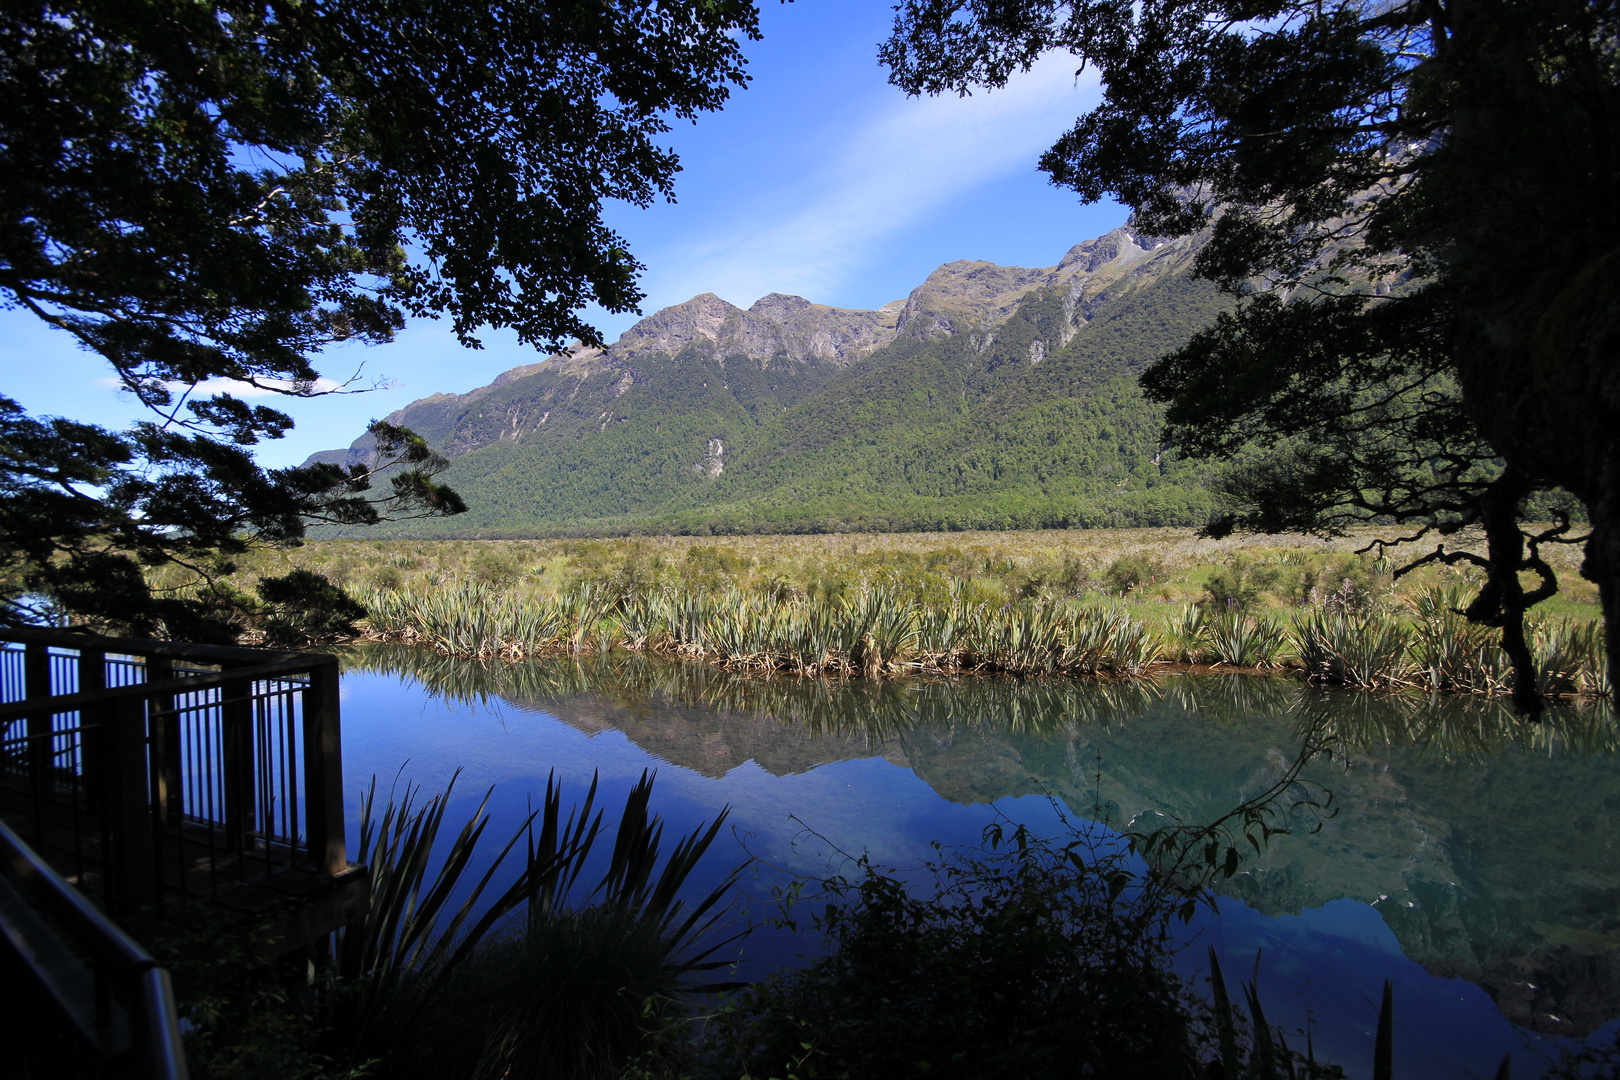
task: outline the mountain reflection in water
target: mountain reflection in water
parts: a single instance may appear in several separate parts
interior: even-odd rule
[[[541,711],[582,732],[618,730],[646,755],[715,778],[751,761],[775,777],[795,776],[827,762],[880,758],[911,770],[943,798],[964,805],[1041,792],[1117,827],[1150,828],[1157,821],[1209,822],[1268,785],[1290,765],[1308,728],[1329,739],[1334,756],[1309,764],[1303,777],[1332,791],[1337,813],[1270,845],[1223,888],[1265,914],[1296,914],[1346,897],[1376,906],[1406,955],[1437,976],[1464,978],[1486,989],[1508,1020],[1538,1032],[1579,1037],[1620,1016],[1620,777],[1615,774],[1620,734],[1606,703],[1554,707],[1541,724],[1520,723],[1502,702],[1481,698],[1323,692],[1286,677],[1188,675],[1110,684],[986,678],[828,681],[733,674],[705,665],[623,653],[582,660],[481,664],[405,647],[363,647],[344,654],[347,670],[407,674],[429,694],[460,703],[500,699],[519,708]]]

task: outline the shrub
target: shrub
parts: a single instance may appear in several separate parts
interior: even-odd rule
[[[1165,564],[1156,556],[1146,552],[1137,552],[1117,558],[1104,572],[1104,579],[1112,591],[1121,593],[1157,582],[1166,576]]]
[[[1123,850],[1101,851],[1084,839],[1068,845],[1044,845],[1019,829],[1010,848],[955,853],[934,867],[933,895],[914,896],[903,881],[861,858],[856,879],[823,882],[830,894],[814,925],[828,937],[832,951],[803,969],[780,974],[730,1003],[709,1021],[708,1037],[714,1076],[910,1076],[922,1073],[983,1078],[1061,1075],[1158,1078],[1196,1075],[1203,1052],[1207,1009],[1170,967],[1165,928],[1170,906],[1127,871]]]
[[[404,575],[398,566],[390,564],[384,564],[373,569],[368,576],[371,587],[378,590],[397,591],[404,588],[405,582]]]
[[[1256,573],[1249,563],[1240,556],[1225,566],[1213,568],[1204,585],[1208,603],[1215,608],[1234,611],[1250,609],[1258,603],[1267,584],[1265,572]]]
[[[1081,1076],[1167,1080],[1221,1075],[1256,1080],[1286,1075],[1309,1080],[1342,1077],[1342,1071],[1292,1052],[1265,1020],[1253,984],[1244,987],[1249,1017],[1233,1007],[1213,963],[1214,1008],[1171,969],[1170,921],[1190,911],[1188,891],[1168,885],[1171,876],[1141,871],[1128,844],[1094,825],[1061,841],[1044,841],[1018,826],[1005,847],[999,824],[986,831],[986,847],[954,850],[930,866],[932,889],[917,888],[861,857],[853,877],[821,881],[811,925],[828,937],[829,952],[805,968],[780,974],[727,1003],[708,1021],[703,1049],[710,1077],[875,1077],[933,1075],[966,1078]],[[789,905],[778,923],[794,926]]]
[[[524,574],[525,568],[517,553],[505,548],[492,546],[479,549],[466,563],[469,572],[475,582],[498,587],[512,587]]]
[[[1392,581],[1387,569],[1374,564],[1365,558],[1352,555],[1326,562],[1318,568],[1307,568],[1301,575],[1299,590],[1301,601],[1307,604],[1364,615],[1376,610],[1389,595]]]
[[[266,606],[261,628],[268,642],[272,644],[296,646],[356,634],[354,622],[366,616],[367,609],[321,574],[302,569],[295,569],[285,576],[262,578],[257,585],[259,596]]]
[[[1078,597],[1083,595],[1087,586],[1090,582],[1090,576],[1085,562],[1070,552],[1065,551],[1056,584],[1065,595]]]

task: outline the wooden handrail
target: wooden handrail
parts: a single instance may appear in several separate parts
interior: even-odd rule
[[[0,857],[3,873],[33,901],[35,906],[46,910],[69,929],[74,939],[81,942],[97,961],[129,967],[137,967],[154,962],[144,949],[119,927],[112,923],[86,898],[63,879],[4,823],[0,820]]]
[[[125,698],[143,698],[208,689],[238,680],[270,679],[338,664],[337,658],[328,654],[287,654],[302,662],[279,661],[217,672],[205,672],[153,682],[136,683],[124,686],[42,698],[38,697],[0,704],[0,723],[25,718],[47,708],[54,713],[92,708]],[[0,632],[0,640],[11,638],[11,631]]]
[[[105,652],[211,662],[226,661],[262,663],[307,663],[333,660],[332,654],[262,649],[240,646],[208,645],[184,642],[105,637],[57,629],[13,626],[0,629],[0,640],[61,646],[78,649],[88,646]]]
[[[73,815],[66,867],[88,849],[91,888],[110,912],[162,909],[177,880],[181,903],[215,893],[215,866],[228,866],[240,885],[250,858],[262,873],[339,876],[347,871],[342,789],[338,659],[330,654],[101,637],[45,628],[0,628],[0,642],[22,646],[20,671],[6,665],[7,691],[24,697],[0,704],[0,730],[7,736],[6,783],[31,809],[16,816],[35,823],[54,860],[63,841],[49,832],[49,813]],[[10,949],[38,985],[39,1019],[127,1075],[186,1080],[187,1071],[168,973],[10,829],[0,822],[0,951]],[[187,894],[193,864],[206,866],[207,883]],[[222,799],[194,802],[192,793],[218,782]],[[202,746],[198,760],[180,758],[181,748]],[[137,657],[136,671],[120,669],[117,657]],[[255,739],[274,747],[261,765]],[[119,687],[106,682],[131,677],[147,680]],[[88,819],[87,841],[80,841],[80,814]],[[51,693],[76,684],[76,693]]]

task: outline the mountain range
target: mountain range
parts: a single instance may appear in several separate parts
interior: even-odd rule
[[[509,371],[467,394],[430,394],[386,418],[415,430],[452,462],[441,478],[463,495],[471,510],[453,519],[388,523],[367,536],[508,537],[661,532],[692,533],[989,529],[1201,523],[1210,511],[1205,467],[1183,461],[1159,441],[1163,412],[1144,399],[1134,379],[1154,358],[1179,346],[1224,307],[1215,287],[1188,274],[1202,237],[1165,240],[1141,235],[1129,224],[1071,248],[1055,267],[1031,269],[960,260],[939,267],[907,297],[874,310],[840,309],[773,292],[744,311],[707,292],[644,318],[606,349],[576,348]],[[342,450],[321,452],[309,459],[347,464],[370,455],[369,436]]]

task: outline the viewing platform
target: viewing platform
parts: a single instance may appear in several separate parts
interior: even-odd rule
[[[96,1058],[113,1059],[157,1038],[140,1036],[138,1017],[149,1008],[130,972],[152,965],[128,939],[109,944],[113,919],[240,925],[266,960],[306,947],[362,914],[370,896],[366,869],[346,861],[337,659],[331,655],[88,636],[50,629],[0,629],[0,818],[11,832],[0,873],[0,923],[12,945],[6,967],[20,961],[56,1005],[66,1041],[76,1027]],[[73,889],[53,888],[47,879],[58,877]]]

